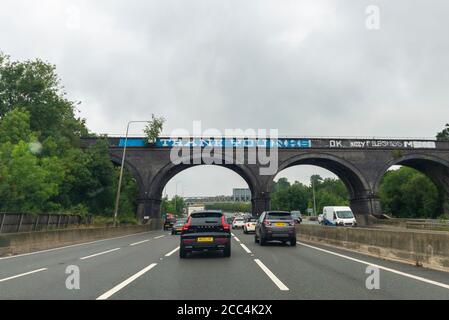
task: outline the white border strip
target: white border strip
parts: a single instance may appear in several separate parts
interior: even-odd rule
[[[109,298],[116,293],[143,275],[147,272],[149,271],[157,265],[157,263],[152,263],[134,275],[130,277],[116,286],[110,290],[106,292],[97,298],[95,299],[98,300],[105,300]]]
[[[170,252],[164,255],[167,257],[170,256],[174,253],[180,249],[179,245],[178,247],[173,250]]]
[[[141,241],[130,244],[130,246],[134,246],[140,244],[150,241],[151,240],[148,239]]]
[[[277,278],[259,259],[254,259],[254,260],[259,266],[267,275],[276,285],[281,291],[289,291],[289,288],[282,283],[282,281]]]
[[[83,257],[80,258],[80,260],[83,260],[95,257],[101,255],[112,252],[113,252],[121,249],[119,248],[115,248],[110,250],[109,250],[98,253]]]
[[[157,231],[158,230],[150,231],[145,231],[137,233],[121,236],[110,238],[103,239],[87,242],[81,243],[65,246],[48,249],[32,252],[26,253],[10,256],[4,257],[0,257],[0,260],[4,260],[26,256],[42,253],[50,252],[63,249],[92,244],[106,241],[124,238],[133,236],[137,235],[141,235],[147,233],[152,233]]]
[[[252,253],[246,245],[242,243],[240,243],[241,247],[249,254],[253,254]]]
[[[449,290],[449,285],[432,280],[424,278],[403,272],[393,269],[382,266],[365,261],[354,258],[341,254],[324,249],[306,244],[297,242],[299,244],[306,247],[310,248],[330,254],[346,259],[363,264],[379,268],[379,269],[400,275],[406,277],[419,281],[423,282],[444,288]]]
[[[3,282],[17,278],[32,274],[43,271],[48,270],[47,268],[42,268],[40,269],[39,269],[24,273],[17,275],[2,279],[0,279],[0,283]]]

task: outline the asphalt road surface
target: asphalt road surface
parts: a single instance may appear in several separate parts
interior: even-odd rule
[[[322,246],[299,242],[296,248],[275,243],[262,247],[254,242],[254,235],[244,235],[241,230],[233,230],[232,254],[229,259],[215,253],[198,253],[186,259],[179,259],[179,236],[172,236],[168,231],[157,231],[104,240],[23,255],[0,258],[0,299],[214,299],[225,300],[259,299],[449,299],[449,274],[400,263],[386,261],[364,255]],[[77,286],[77,268],[79,272],[79,290]],[[365,285],[369,276],[368,282],[370,289]]]

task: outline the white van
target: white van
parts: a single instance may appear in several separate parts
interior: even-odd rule
[[[356,220],[352,211],[350,207],[346,206],[328,206],[323,208],[323,225],[346,226],[356,226],[357,224]]]

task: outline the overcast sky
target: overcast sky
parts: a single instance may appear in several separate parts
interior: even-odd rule
[[[0,15],[0,50],[16,59],[32,59],[38,57],[55,64],[70,98],[81,101],[80,115],[86,118],[89,129],[99,133],[123,134],[127,120],[148,119],[152,113],[166,117],[165,133],[179,127],[191,130],[193,120],[201,120],[203,128],[255,128],[278,128],[281,135],[431,137],[449,121],[449,18],[449,2],[445,0],[331,1],[302,0],[280,1],[183,0],[137,1],[88,0],[84,1],[42,0],[3,0]],[[230,171],[218,168],[195,168],[184,172],[174,178],[185,195],[203,195],[230,194],[233,186],[243,187],[246,183]],[[307,181],[311,173],[327,174],[320,169],[307,168],[289,169],[287,176],[292,180]],[[380,28],[373,30],[366,27],[368,5],[379,7]],[[173,180],[166,189],[172,195],[176,188]],[[137,125],[133,133],[141,133]]]

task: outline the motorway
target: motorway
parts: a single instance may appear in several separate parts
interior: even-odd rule
[[[0,258],[0,299],[180,299],[184,300],[199,299],[239,300],[246,299],[449,299],[449,274],[395,262],[391,262],[364,255],[313,244],[299,242],[295,248],[274,243],[263,248],[254,242],[254,235],[245,235],[239,230],[233,230],[232,256],[226,259],[215,253],[200,253],[186,259],[179,259],[179,236],[174,236],[166,231],[155,231],[22,255]],[[379,268],[379,289],[368,290],[366,286],[367,268],[371,264]],[[67,289],[65,280],[72,275],[65,272],[69,266],[79,266],[79,289]]]

